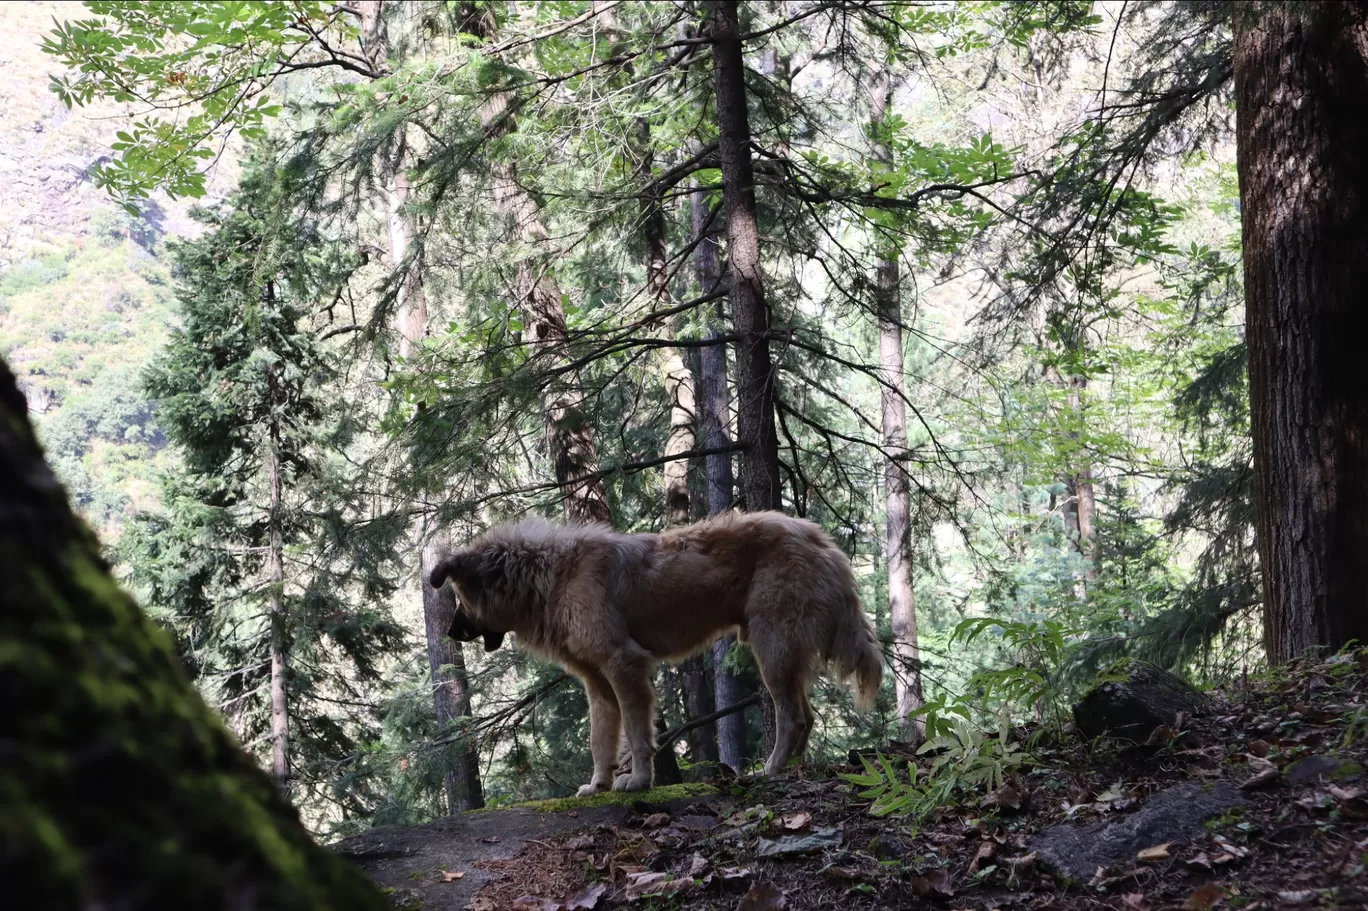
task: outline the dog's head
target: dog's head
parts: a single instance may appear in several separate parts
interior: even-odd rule
[[[448,581],[452,582],[458,597],[458,605],[447,634],[460,642],[472,642],[483,637],[485,650],[490,653],[500,647],[508,630],[495,628],[504,625],[491,618],[491,594],[502,574],[502,564],[489,552],[466,551],[456,554],[441,562],[432,571],[428,580],[434,588],[440,588]]]
[[[452,638],[462,642],[472,642],[482,637],[484,641],[484,647],[487,652],[493,652],[501,646],[506,633],[483,629],[479,626],[462,607],[458,607],[454,615],[447,634]]]

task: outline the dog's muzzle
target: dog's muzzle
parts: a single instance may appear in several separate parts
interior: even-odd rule
[[[461,642],[471,642],[483,637],[485,652],[492,652],[498,649],[502,645],[505,633],[488,630],[479,627],[469,615],[462,609],[458,608],[453,617],[448,633],[450,637]]]

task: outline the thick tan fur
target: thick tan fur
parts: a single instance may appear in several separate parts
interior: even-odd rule
[[[581,795],[608,789],[635,790],[651,786],[654,695],[649,677],[657,662],[681,660],[705,648],[720,635],[735,629],[753,651],[776,709],[776,741],[764,771],[773,776],[805,749],[814,718],[806,692],[811,672],[829,663],[838,679],[851,679],[860,708],[870,706],[881,684],[882,658],[876,635],[860,605],[856,583],[848,559],[816,524],[774,512],[728,514],[662,534],[620,534],[599,526],[557,526],[538,519],[493,528],[434,568],[430,581],[437,587],[450,579],[475,629],[515,633],[526,650],[560,664],[582,681],[588,694],[594,774]],[[621,724],[632,757],[631,773],[613,778]]]

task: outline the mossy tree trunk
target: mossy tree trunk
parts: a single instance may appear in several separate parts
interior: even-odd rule
[[[0,782],[0,879],[9,898],[32,908],[172,908],[383,909],[386,900],[360,872],[314,842],[268,776],[241,749],[189,683],[176,660],[170,640],[111,578],[92,533],[73,515],[63,491],[42,458],[13,376],[0,361],[0,632],[0,734],[6,754]]]

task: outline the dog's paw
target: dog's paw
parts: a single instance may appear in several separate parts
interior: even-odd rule
[[[646,790],[650,788],[652,783],[650,775],[640,776],[629,773],[617,776],[612,787],[616,791],[635,791]]]
[[[589,797],[602,792],[608,790],[607,785],[599,782],[592,782],[579,788],[576,797]]]

